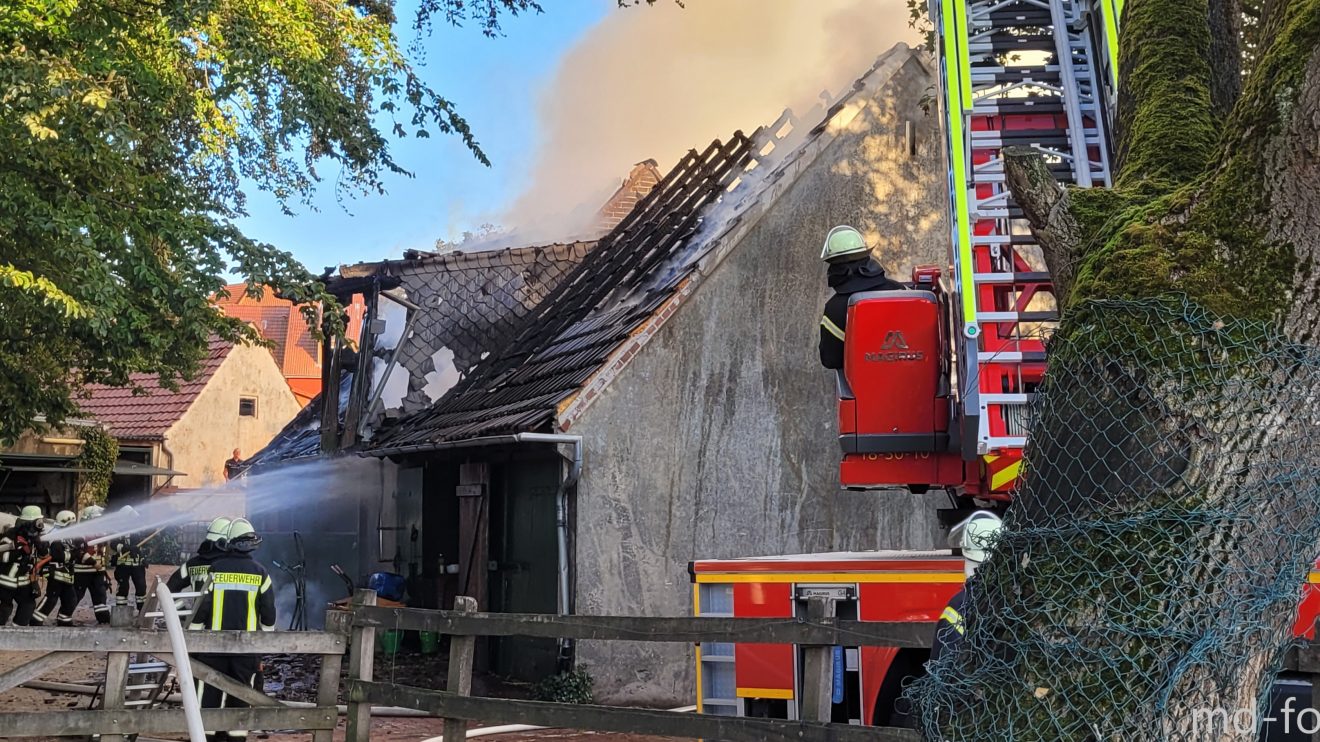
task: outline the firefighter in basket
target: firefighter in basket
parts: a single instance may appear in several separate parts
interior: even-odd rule
[[[835,293],[826,303],[820,325],[819,353],[822,365],[828,369],[842,369],[844,365],[844,343],[849,301],[853,294],[872,291],[901,290],[906,286],[886,277],[884,269],[873,257],[860,232],[851,226],[836,226],[828,234],[820,257],[828,264],[828,283]]]

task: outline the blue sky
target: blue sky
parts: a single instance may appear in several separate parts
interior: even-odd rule
[[[394,159],[416,176],[387,178],[385,195],[362,196],[339,203],[334,193],[333,172],[329,172],[314,201],[317,211],[298,204],[295,217],[284,215],[273,198],[257,190],[249,190],[249,217],[238,222],[248,235],[289,251],[315,273],[328,266],[397,256],[406,248],[429,248],[436,238],[454,236],[497,213],[521,191],[535,139],[537,96],[565,52],[610,11],[618,12],[615,0],[575,0],[571,2],[545,3],[546,13],[504,20],[504,37],[489,39],[472,27],[454,28],[438,22],[426,44],[427,58],[421,73],[432,87],[453,102],[472,127],[493,165],[489,169],[479,164],[456,137],[437,135],[427,139],[397,139],[392,146]],[[406,0],[399,7],[400,19],[411,19],[414,3]],[[411,30],[400,24],[403,43],[411,41]]]

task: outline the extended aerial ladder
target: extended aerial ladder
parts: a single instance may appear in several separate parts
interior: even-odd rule
[[[1007,501],[1019,478],[1033,397],[1045,371],[1045,340],[1057,325],[1058,313],[1043,256],[1007,186],[1002,153],[1009,146],[1031,146],[1041,150],[1058,181],[1083,187],[1111,185],[1111,120],[1116,76],[1117,26],[1123,0],[931,0],[931,14],[937,32],[941,111],[947,144],[951,267],[949,276],[928,266],[918,269],[911,292],[882,292],[854,297],[848,324],[851,339],[840,406],[843,485],[857,490],[905,484],[915,490],[936,486],[983,499]],[[912,402],[883,396],[888,375],[938,374],[940,402],[916,417],[896,409]],[[911,324],[929,298],[935,298],[942,333],[917,333]],[[907,358],[881,352],[869,345],[898,343],[893,330],[876,334],[875,327],[899,327]],[[915,348],[908,335],[927,337],[928,346]]]

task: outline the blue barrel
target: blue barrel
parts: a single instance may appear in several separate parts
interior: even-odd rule
[[[406,578],[399,574],[383,572],[378,572],[370,575],[366,586],[375,591],[379,596],[388,600],[399,602],[403,600],[406,590]]]

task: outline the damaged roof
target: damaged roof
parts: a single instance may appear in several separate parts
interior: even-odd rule
[[[453,379],[514,338],[526,317],[595,246],[595,242],[572,243],[471,252],[455,251],[440,253],[409,251],[403,259],[346,266],[339,271],[342,282],[360,284],[374,276],[390,279],[386,282],[417,308],[406,337],[400,330],[397,357],[390,373],[403,373],[407,380],[399,399],[382,399],[369,414],[378,417],[386,410],[411,411],[427,407],[448,389],[445,370],[453,369]],[[264,449],[251,458],[249,465],[264,466],[320,454],[321,395],[316,397]],[[350,363],[342,371],[338,412],[341,426],[349,408],[354,364]],[[387,386],[373,375],[386,366],[382,359],[381,369],[373,369],[372,389],[384,398]],[[393,348],[372,350],[384,356],[393,356]]]
[[[576,242],[572,243],[471,252],[412,253],[408,259],[379,264],[381,272],[397,277],[408,301],[420,307],[420,315],[412,320],[409,337],[401,338],[397,363],[408,375],[407,389],[398,405],[387,399],[383,409],[400,409],[405,413],[425,408],[449,390],[443,376],[466,373],[485,357],[513,340],[528,315],[589,253],[596,242]]]
[[[601,239],[595,250],[535,310],[521,332],[497,354],[478,364],[464,379],[432,407],[403,419],[397,426],[379,435],[371,447],[383,451],[423,447],[438,442],[535,429],[551,421],[557,405],[591,376],[622,341],[663,303],[686,274],[687,259],[697,257],[703,210],[722,195],[753,160],[754,138],[737,131],[727,142],[715,141],[702,152],[690,151],[614,230]]]
[[[730,235],[748,228],[833,138],[823,135],[850,121],[894,71],[920,54],[902,43],[879,57],[852,88],[822,113],[809,112],[806,119],[819,122],[799,138],[795,119],[788,110],[777,122],[748,136],[739,131],[726,141],[715,141],[702,151],[691,150],[530,316],[521,332],[500,352],[481,362],[431,408],[409,415],[376,436],[367,452],[377,455],[421,451],[445,442],[544,429],[554,421],[559,410],[608,364],[621,368],[640,344],[627,342],[655,315],[668,315],[678,289],[711,254],[717,259],[738,240]],[[803,140],[789,147],[788,138]]]
[[[158,377],[153,374],[139,373],[131,374],[129,384],[124,386],[93,384],[86,387],[88,398],[77,400],[83,414],[105,425],[115,438],[123,440],[160,440],[176,422],[180,420],[212,378],[234,346],[229,342],[212,337],[206,354],[193,380],[179,381],[177,392],[162,386]]]

